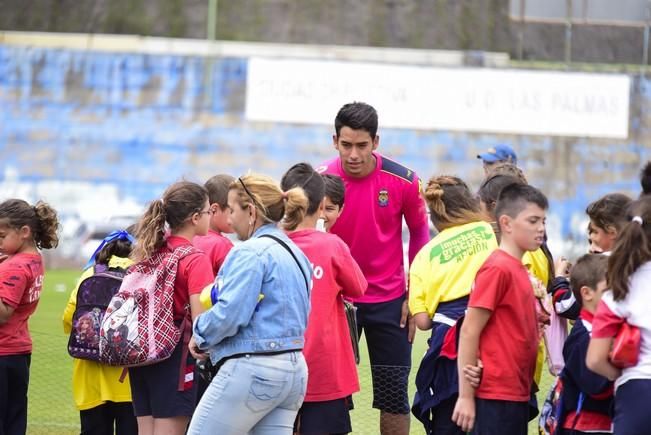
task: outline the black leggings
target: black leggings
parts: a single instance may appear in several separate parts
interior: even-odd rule
[[[25,354],[21,355],[16,355],[0,356],[0,435],[23,435],[26,433],[27,421],[27,395],[29,380],[29,370],[31,359],[31,354]]]
[[[137,435],[138,431],[137,422],[131,402],[106,402],[106,403],[87,410],[80,411],[81,435],[119,435]]]

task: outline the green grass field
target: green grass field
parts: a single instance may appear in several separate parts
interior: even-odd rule
[[[68,337],[63,332],[61,318],[68,296],[74,285],[80,272],[65,270],[51,270],[46,273],[45,285],[37,312],[30,320],[30,328],[34,343],[31,369],[29,395],[28,434],[66,435],[79,433],[79,422],[78,413],[72,402],[71,387],[72,360],[66,350]],[[362,361],[359,367],[361,392],[354,396],[355,409],[352,413],[354,433],[374,435],[379,433],[379,412],[371,408],[371,391],[370,370],[365,352],[365,344],[361,343]],[[420,359],[425,352],[427,334],[419,333],[412,352],[413,367],[410,385],[410,397],[413,397],[413,381]],[[543,388],[538,400],[541,404],[542,392],[546,392],[551,382],[551,376],[545,374],[542,382]],[[422,427],[418,421],[412,418],[412,434],[423,434]],[[536,434],[535,425],[530,425],[529,434]]]

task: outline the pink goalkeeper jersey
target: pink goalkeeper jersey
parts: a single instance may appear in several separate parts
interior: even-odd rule
[[[354,301],[365,303],[377,303],[393,300],[403,295],[406,289],[402,237],[402,219],[404,215],[410,233],[409,254],[410,263],[418,252],[429,240],[429,232],[425,204],[420,195],[420,180],[413,171],[377,153],[373,153],[376,159],[376,169],[366,177],[359,178],[347,176],[338,157],[319,167],[317,172],[338,175],[343,179],[345,186],[345,202],[343,212],[331,230],[347,243],[353,256],[361,268],[369,284],[366,293]]]

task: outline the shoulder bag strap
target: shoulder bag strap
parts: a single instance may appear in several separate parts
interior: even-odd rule
[[[264,234],[259,237],[265,237],[270,238],[274,240],[278,243],[285,249],[287,250],[295,261],[299,268],[304,279],[308,293],[309,293],[309,285],[308,280],[299,261],[291,249],[284,241],[277,237],[269,234]]]

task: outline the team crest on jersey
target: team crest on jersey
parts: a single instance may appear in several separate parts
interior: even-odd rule
[[[388,190],[386,189],[381,189],[378,195],[378,203],[380,207],[384,207],[388,206],[389,201]]]

